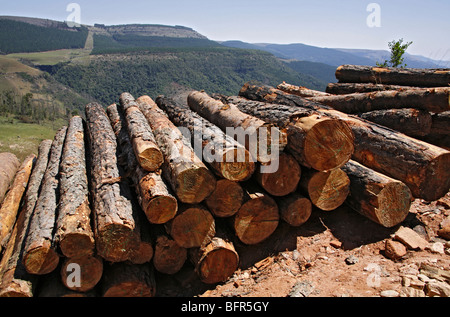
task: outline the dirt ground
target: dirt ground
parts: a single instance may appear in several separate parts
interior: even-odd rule
[[[430,203],[415,199],[407,218],[401,225],[388,229],[372,222],[364,217],[344,206],[332,212],[325,212],[315,209],[309,221],[301,227],[295,228],[281,222],[275,233],[264,242],[254,246],[246,246],[235,242],[235,247],[240,257],[240,268],[227,282],[217,285],[205,285],[199,281],[191,265],[188,262],[180,272],[172,276],[157,274],[157,296],[164,297],[342,297],[376,297],[381,295],[383,291],[395,291],[400,293],[402,286],[402,277],[406,275],[418,275],[421,263],[445,270],[450,270],[450,259],[448,242],[438,237],[437,231],[443,219],[450,216],[450,193],[438,201]],[[386,240],[391,238],[400,226],[409,227],[430,242],[442,242],[446,247],[446,253],[437,253],[427,249],[421,251],[411,250],[400,260],[395,261],[388,258],[384,253]]]

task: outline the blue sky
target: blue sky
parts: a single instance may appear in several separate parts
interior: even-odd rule
[[[92,1],[82,0],[0,0],[0,15],[16,15],[52,19],[62,21],[67,20],[70,13],[65,10],[71,2],[79,3],[81,10],[81,23],[91,25],[98,23],[110,25],[117,24],[138,23],[180,25],[190,27],[213,40],[238,40],[254,43],[301,43],[323,47],[386,49],[389,41],[402,38],[414,42],[407,52],[439,60],[450,60],[450,0],[430,0],[426,1],[410,0],[318,0],[314,1],[292,0],[277,1],[259,0],[244,1],[232,0],[223,1],[203,0],[168,0],[164,1],[142,0],[131,1],[101,0]],[[371,13],[367,9],[370,3],[378,3],[380,11],[379,17],[380,27],[369,27],[366,20]]]

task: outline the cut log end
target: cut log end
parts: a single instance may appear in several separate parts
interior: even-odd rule
[[[347,163],[351,158],[354,152],[354,136],[352,131],[346,123],[339,120],[333,120],[327,119],[320,121],[313,126],[308,133],[305,141],[304,154],[308,163],[310,163],[311,167],[319,171],[326,171],[341,167]],[[302,121],[307,120],[307,118],[303,118],[299,120]]]
[[[59,256],[55,250],[47,245],[45,245],[31,250],[25,254],[23,259],[25,268],[28,273],[35,275],[44,275],[53,272],[57,267],[59,263]]]
[[[201,202],[211,195],[215,188],[216,180],[213,174],[205,167],[198,167],[185,170],[178,174],[175,191],[180,201],[184,203],[191,204],[196,204]]]
[[[62,282],[68,289],[79,292],[86,292],[92,290],[98,284],[101,279],[103,272],[103,260],[95,256],[87,256],[83,257],[66,259],[61,268],[60,274]],[[72,275],[75,272],[81,273],[80,274],[79,280],[73,280]],[[79,268],[79,271],[74,270],[74,267]]]
[[[164,160],[163,156],[159,148],[151,147],[144,149],[141,148],[139,152],[137,158],[141,167],[147,171],[153,172],[160,168]]]
[[[158,237],[156,242],[154,255],[153,262],[155,268],[158,272],[171,275],[179,272],[183,265],[184,265],[187,258],[187,249],[180,246],[176,243],[176,241],[164,235]]]
[[[421,182],[422,186],[418,189],[411,188],[414,196],[422,198],[427,201],[435,201],[445,196],[449,192],[450,186],[450,151],[444,150],[442,154],[436,157],[428,166],[425,172],[425,178],[430,181],[426,184]]]
[[[174,197],[170,196],[157,196],[152,199],[145,204],[144,204],[143,208],[149,222],[153,224],[162,224],[166,223],[175,217],[178,209],[178,205],[177,201]]]
[[[111,224],[103,228],[102,232],[99,232],[96,240],[97,248],[97,253],[106,260],[112,262],[122,262],[128,260],[131,250],[137,249],[139,246],[139,241],[135,238],[134,229],[128,226],[119,224]]]
[[[294,227],[298,227],[306,223],[309,219],[312,213],[312,205],[311,201],[307,198],[301,195],[294,193],[279,201],[280,215],[283,220],[290,225]]]
[[[239,209],[242,205],[244,196],[243,188],[238,183],[226,179],[222,179],[217,181],[215,190],[213,192],[206,200],[206,204],[211,212],[217,217],[222,218],[230,217],[236,214]]]
[[[82,232],[78,233],[74,232],[66,235],[64,237],[59,243],[59,248],[60,246],[61,251],[65,256],[70,258],[75,257],[85,256],[93,254],[95,247],[95,241],[92,235]]]
[[[252,176],[255,171],[255,164],[252,160],[248,151],[242,148],[243,149],[233,149],[225,152],[222,158],[222,162],[218,163],[220,171],[220,176],[232,181],[236,181],[239,182],[247,180]]]
[[[378,208],[375,209],[375,217],[374,221],[385,227],[390,228],[395,226],[404,221],[409,213],[411,204],[411,194],[408,188],[402,182],[394,182],[386,185],[382,190],[378,196]]]

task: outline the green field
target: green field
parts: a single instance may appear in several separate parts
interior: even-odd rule
[[[0,152],[9,152],[15,154],[21,162],[30,154],[38,154],[38,147],[41,142],[46,139],[50,139],[53,140],[57,129],[64,125],[64,122],[60,121],[61,122],[47,123],[42,125],[22,123],[11,116],[9,117],[0,117]]]

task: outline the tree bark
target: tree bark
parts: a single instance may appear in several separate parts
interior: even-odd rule
[[[178,245],[172,238],[165,234],[160,234],[157,238],[155,244],[155,251],[153,260],[153,264],[156,270],[161,273],[171,275],[175,274],[181,270],[187,259],[188,251],[187,249]]]
[[[89,137],[90,161],[90,189],[93,200],[92,204],[94,219],[94,235],[96,242],[97,254],[106,260],[112,262],[121,262],[127,260],[131,251],[138,248],[139,244],[135,236],[135,222],[132,205],[130,198],[129,188],[122,183],[117,161],[117,141],[109,120],[103,108],[98,103],[91,103],[86,106],[87,129]]]
[[[94,255],[87,255],[75,258],[66,258],[61,267],[60,272],[60,278],[64,286],[70,290],[71,290],[83,293],[93,290],[100,281],[103,274],[103,259]]]
[[[195,267],[195,270],[202,282],[206,284],[215,284],[227,281],[239,267],[239,256],[232,243],[219,237],[214,237],[210,243],[198,249],[194,249],[190,250],[190,258]]]
[[[340,83],[368,83],[383,84],[398,85],[420,87],[448,87],[450,82],[450,70],[446,69],[433,69],[393,68],[385,68],[365,66],[349,65],[343,65],[337,68],[336,77]]]
[[[55,241],[58,245],[63,255],[70,258],[91,255],[94,253],[95,245],[94,235],[91,226],[91,209],[89,203],[89,192],[87,176],[85,152],[85,131],[83,119],[79,116],[75,116],[70,120],[60,166],[60,199],[55,237]]]
[[[294,85],[283,82],[283,83],[277,86],[277,89],[281,90],[287,93],[296,95],[307,98],[309,97],[330,96],[330,94],[325,92],[309,89],[305,87],[299,86]]]
[[[149,172],[143,169],[137,160],[130,142],[129,136],[124,125],[124,119],[123,114],[119,109],[115,103],[107,108],[107,112],[117,139],[119,147],[119,163],[125,171],[126,175],[131,179],[135,189],[139,203],[145,214],[149,222],[156,224],[162,224],[167,222],[174,218],[177,212],[178,207],[178,203],[176,199],[169,191],[166,184],[163,180],[160,170],[153,172]]]
[[[191,109],[210,122],[218,127],[224,132],[246,147],[251,154],[253,158],[261,163],[268,163],[281,152],[284,151],[287,144],[287,134],[273,125],[255,117],[242,112],[235,106],[231,104],[225,104],[218,100],[211,97],[203,92],[193,91],[188,96],[188,104]]]
[[[326,105],[336,110],[349,114],[363,113],[378,110],[383,110],[409,108],[439,113],[450,110],[450,88],[418,88],[408,90],[404,89],[387,91],[379,91],[367,93],[357,93],[345,95],[338,95],[315,97],[308,98],[308,100]]]
[[[0,162],[2,162],[0,169],[0,203],[3,201],[4,197],[10,186],[18,169],[19,169],[21,163],[15,155],[11,153],[0,153]]]
[[[45,140],[40,143],[38,150],[38,157],[29,180],[28,186],[26,191],[22,210],[19,215],[1,262],[0,271],[0,297],[33,297],[38,277],[27,272],[23,263],[24,244],[28,233],[29,224],[38,199],[41,183],[48,164],[49,156],[52,144],[52,140]]]
[[[346,173],[341,168],[326,172],[321,172],[313,170],[304,170],[302,178],[300,182],[300,187],[302,192],[308,195],[313,205],[324,211],[332,211],[343,205],[349,194],[350,188],[350,180]]]
[[[255,245],[265,240],[272,235],[278,226],[280,217],[278,207],[275,201],[256,184],[252,182],[246,182],[243,186],[245,195],[243,204],[232,220],[234,231],[239,240],[245,244],[250,245]]]
[[[236,214],[240,207],[242,206],[244,197],[244,192],[240,183],[231,181],[226,179],[218,179],[216,185],[216,187],[212,194],[205,200],[205,202],[208,208],[215,217],[223,218],[230,217]]]
[[[392,85],[377,84],[369,83],[329,83],[326,89],[326,92],[333,95],[341,95],[359,93],[366,93],[380,91],[396,90],[407,89],[414,89],[419,87]]]
[[[374,222],[388,228],[394,227],[404,221],[408,215],[413,198],[408,187],[403,183],[376,172],[354,161],[351,161],[342,168],[347,174],[350,179],[350,193],[346,203],[353,209]]]
[[[132,265],[125,263],[115,263],[110,265],[105,266],[100,288],[101,288],[103,297],[154,297],[156,292],[156,284],[152,266],[147,264],[139,265]]]
[[[8,190],[0,209],[0,255],[2,250],[7,244],[17,218],[24,194],[26,190],[33,167],[37,157],[33,154],[25,159],[15,175],[14,180],[9,191]]]
[[[157,143],[163,154],[165,161],[162,167],[163,176],[170,185],[179,200],[184,203],[195,204],[202,202],[213,192],[216,184],[215,176],[211,172],[197,156],[188,141],[177,127],[171,122],[167,116],[154,102],[149,96],[142,96],[137,100],[139,107],[147,119],[154,133]]]
[[[209,210],[200,205],[182,205],[180,207],[178,215],[172,220],[165,225],[167,232],[176,242],[180,246],[188,249],[189,248],[201,247],[209,243],[214,236],[216,231],[215,224],[215,220]]]
[[[429,111],[410,109],[404,108],[406,109],[378,110],[360,114],[359,117],[368,121],[370,121],[397,131],[412,137],[421,137],[430,134],[432,127],[432,117]]]
[[[255,164],[251,155],[243,146],[227,135],[219,128],[203,118],[186,106],[182,106],[177,104],[171,99],[160,96],[156,100],[157,105],[166,112],[169,118],[175,125],[188,129],[190,133],[192,146],[196,149],[201,150],[203,161],[207,162],[219,177],[238,182],[248,180],[253,174],[255,170]]]
[[[339,120],[329,118],[320,114],[313,109],[305,109],[302,111],[297,108],[295,113],[287,106],[282,105],[278,106],[273,105],[267,106],[264,102],[254,101],[234,96],[229,97],[216,95],[215,98],[220,98],[228,103],[236,105],[239,110],[259,118],[267,122],[272,123],[283,129],[287,129],[288,139],[287,149],[296,159],[301,165],[321,171],[329,170],[341,167],[350,160],[354,150],[354,137],[353,133],[346,123]]]
[[[128,93],[123,93],[120,97],[120,104],[124,112],[124,116],[126,120],[126,124],[130,139],[137,159],[139,163],[144,170],[152,172],[158,170],[164,161],[164,158],[156,142],[154,135],[148,122],[140,110],[134,98]]]
[[[291,226],[296,227],[302,226],[304,224],[308,221],[312,213],[312,204],[310,200],[299,193],[295,192],[285,197],[277,199],[277,203],[279,207],[280,215],[281,219],[283,220]]]
[[[355,152],[353,156],[354,160],[378,172],[403,182],[411,189],[414,197],[430,201],[436,200],[444,196],[450,187],[450,171],[448,167],[450,163],[450,152],[436,146],[412,138],[400,133],[360,118],[342,113],[324,105],[315,103],[300,97],[288,94],[268,86],[260,85],[246,84],[240,92],[241,96],[266,102],[277,104],[274,106],[268,105],[267,108],[279,109],[278,104],[284,104],[284,109],[294,115],[297,107],[302,112],[304,108],[317,111],[325,116],[342,120],[350,126],[355,136]]]
[[[432,114],[432,122],[430,134],[437,135],[450,135],[450,111],[446,112],[436,114]]]
[[[288,195],[292,193],[296,190],[301,177],[301,167],[297,161],[292,155],[283,152],[279,154],[278,159],[271,161],[272,167],[261,165],[258,166],[254,177],[260,186],[271,195],[279,197]]]
[[[67,127],[63,127],[57,133],[54,139],[47,168],[42,181],[41,189],[30,224],[29,231],[25,244],[23,260],[26,269],[30,274],[43,275],[47,274],[55,270],[59,262],[59,255],[57,252],[57,246],[54,239],[54,232],[56,225],[57,210],[60,199],[59,191],[60,181],[60,165],[64,142],[66,137]]]

